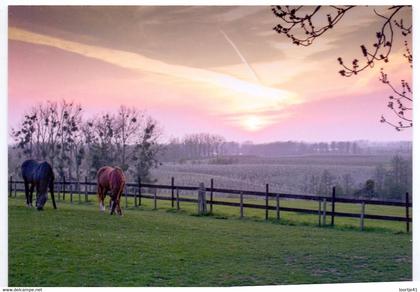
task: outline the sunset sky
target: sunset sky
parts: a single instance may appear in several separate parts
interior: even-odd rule
[[[206,132],[223,135],[227,140],[265,142],[284,140],[315,141],[352,140],[364,139],[385,141],[400,140],[411,140],[411,129],[400,132],[379,122],[381,115],[393,117],[387,108],[389,89],[379,81],[380,64],[352,78],[340,77],[337,57],[341,56],[350,63],[354,57],[360,57],[360,44],[371,45],[375,40],[375,34],[380,28],[381,19],[374,15],[372,7],[359,7],[352,11],[331,31],[326,33],[309,47],[298,47],[271,29],[278,23],[269,6],[95,6],[49,6],[10,6],[9,11],[9,127],[16,126],[24,113],[36,102],[65,99],[80,102],[84,107],[86,117],[106,111],[116,111],[121,104],[138,107],[158,121],[163,131],[163,139],[182,136],[189,133]],[[411,80],[411,70],[402,56],[404,48],[396,45],[385,69],[396,85],[402,79]],[[405,20],[411,21],[411,11],[406,10]],[[380,12],[384,7],[375,7]]]

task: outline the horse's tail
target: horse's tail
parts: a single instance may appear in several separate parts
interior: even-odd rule
[[[111,214],[113,214],[118,201],[118,205],[119,203],[120,198],[125,186],[125,176],[121,168],[116,167],[114,170],[114,171],[119,174],[113,178],[113,184],[115,184],[118,180],[119,182],[119,187],[116,193],[113,194],[112,203]]]
[[[119,186],[117,194],[123,193],[122,192],[125,185],[125,177],[124,173],[122,169],[118,167],[114,167],[113,172],[114,172],[113,177],[113,184],[119,183]]]
[[[118,194],[120,194],[121,195],[124,189],[126,181],[125,180],[125,176],[122,170],[123,169],[117,168],[115,169],[120,173],[121,181],[120,188]]]

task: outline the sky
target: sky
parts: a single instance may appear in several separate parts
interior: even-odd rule
[[[284,36],[271,29],[278,23],[269,6],[9,6],[8,82],[9,128],[17,126],[24,112],[37,103],[48,101],[72,100],[83,105],[85,118],[107,111],[115,112],[120,105],[133,106],[143,110],[160,124],[164,140],[193,133],[206,132],[224,136],[227,140],[265,142],[290,140],[307,141],[367,140],[385,141],[412,140],[412,129],[398,132],[393,128],[379,122],[381,115],[393,117],[387,106],[390,90],[378,80],[382,66],[396,85],[402,79],[411,80],[412,72],[402,54],[404,48],[396,41],[388,64],[380,64],[351,78],[340,77],[337,56],[349,61],[360,56],[360,45],[373,43],[382,20],[374,14],[372,7],[356,7],[336,27],[319,38],[309,47],[295,46]],[[403,15],[406,21],[411,23],[411,10],[406,10]],[[374,7],[378,11],[384,11],[384,7]]]

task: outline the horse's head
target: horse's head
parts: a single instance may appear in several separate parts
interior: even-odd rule
[[[40,192],[37,198],[36,202],[36,206],[38,210],[43,210],[43,208],[47,200],[47,191],[44,191]]]
[[[48,182],[44,180],[42,180],[38,182],[38,190],[36,202],[36,206],[38,210],[42,210],[47,200],[48,188]]]

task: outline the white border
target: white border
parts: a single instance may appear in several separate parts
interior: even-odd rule
[[[0,192],[1,196],[0,211],[0,239],[1,243],[0,254],[0,286],[7,286],[8,274],[8,211],[8,186],[7,182],[8,172],[7,144],[8,130],[8,117],[7,112],[8,110],[7,87],[7,26],[8,14],[6,5],[3,0],[0,4],[0,63],[0,141]]]
[[[420,281],[420,228],[417,218],[418,214],[420,214],[420,207],[417,197],[420,190],[420,180],[418,178],[420,174],[419,164],[420,162],[420,150],[419,146],[420,132],[420,126],[416,123],[420,122],[419,115],[419,106],[416,93],[419,92],[420,88],[418,85],[418,75],[419,77],[418,63],[414,57],[413,64],[413,77],[412,75],[414,96],[413,109],[413,124],[417,126],[413,126],[413,196],[412,194],[413,202],[412,214],[413,222],[412,227],[413,237],[413,251],[412,255],[413,263],[413,280]],[[413,8],[413,26],[414,30],[413,35],[413,55],[417,57],[420,52],[418,49],[418,43],[419,39],[418,35],[420,22],[418,18],[420,17],[420,6],[416,4]]]
[[[2,0],[0,4],[0,192],[2,196],[2,201],[0,205],[0,287],[7,287],[8,253],[8,213],[7,182],[7,151],[8,129],[7,76],[7,47],[8,5],[264,5],[292,3],[293,1],[272,1],[262,0],[258,1],[230,0],[226,1],[220,0],[201,0],[189,1],[169,0],[161,1],[145,0],[141,1],[135,0],[106,0],[40,0],[36,1],[26,0]],[[420,207],[416,199],[420,186],[420,179],[414,179],[420,176],[419,163],[419,153],[420,149],[416,140],[420,139],[420,126],[415,126],[413,130],[413,205],[413,251],[413,282],[350,284],[301,285],[280,286],[282,291],[305,291],[309,289],[313,291],[352,291],[356,290],[383,291],[399,291],[399,288],[420,288],[419,282],[420,278],[420,267],[419,263],[420,255],[419,244],[420,240],[419,233],[420,229],[415,216],[420,213]],[[413,44],[417,44],[418,39],[419,11],[418,5],[413,0],[409,1],[390,0],[382,1],[371,0],[367,1],[335,1],[305,0],[298,4],[312,5],[341,4],[366,5],[386,5],[409,4],[413,5],[413,21],[414,25]],[[265,287],[223,288],[222,289],[249,291],[257,289],[272,290],[279,290],[278,286]],[[413,76],[413,92],[418,92],[419,88],[414,77],[419,76],[415,58]],[[417,102],[415,101],[414,122],[416,125],[419,119]],[[419,53],[417,46],[413,45],[413,53],[415,57]],[[70,289],[62,288],[57,290],[70,291]],[[206,290],[216,290],[212,288]],[[159,289],[166,290],[170,288]]]

